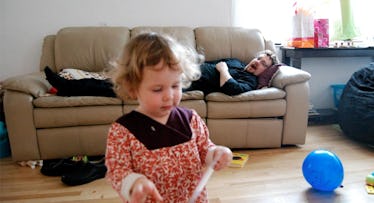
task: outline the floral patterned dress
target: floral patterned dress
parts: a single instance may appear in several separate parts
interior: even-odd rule
[[[114,189],[118,192],[122,199],[126,202],[128,198],[128,192],[135,180],[128,178],[135,174],[144,175],[155,184],[158,190],[165,202],[187,202],[192,195],[201,178],[203,169],[211,156],[214,145],[210,140],[208,130],[205,124],[195,111],[179,107],[173,109],[166,126],[138,112],[133,111],[123,116],[113,123],[109,131],[108,136],[106,154],[107,177]],[[207,202],[207,196],[206,189],[203,190],[196,202]],[[149,197],[146,202],[154,202]]]

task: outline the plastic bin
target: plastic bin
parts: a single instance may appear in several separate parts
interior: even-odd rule
[[[6,127],[5,129],[5,125],[1,120],[0,122],[0,158],[2,158],[10,156],[11,152],[10,151],[10,146],[8,137]]]
[[[335,108],[338,108],[339,106],[340,99],[344,89],[345,88],[345,84],[334,84],[332,85],[331,86],[331,87],[333,91],[333,96],[334,104]]]

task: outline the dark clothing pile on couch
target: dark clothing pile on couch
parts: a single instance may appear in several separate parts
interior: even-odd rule
[[[92,78],[88,78],[76,80],[69,80],[61,77],[57,74],[52,71],[48,66],[44,70],[46,77],[48,81],[53,87],[57,89],[57,95],[60,96],[98,96],[113,97],[117,97],[113,90],[113,85],[109,80],[100,80]]]
[[[201,76],[199,80],[193,81],[190,87],[184,90],[186,91],[193,90],[199,90],[203,91],[205,95],[214,92],[221,92],[231,96],[240,94],[248,91],[257,89],[257,85],[258,81],[256,76],[244,70],[246,64],[237,59],[230,58],[226,59],[205,62],[200,66],[201,70]],[[222,61],[226,63],[228,67],[229,72],[232,78],[227,81],[221,88],[220,85],[220,75],[216,68],[216,64]]]

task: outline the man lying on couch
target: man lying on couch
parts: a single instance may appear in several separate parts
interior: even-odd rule
[[[206,95],[212,92],[221,92],[231,96],[240,94],[248,91],[270,86],[270,82],[277,72],[280,65],[276,56],[273,52],[267,50],[258,53],[256,58],[246,65],[242,62],[240,60],[231,58],[205,62],[200,66],[201,70],[201,77],[197,80],[192,82],[191,86],[183,91],[201,90]],[[116,97],[116,96],[113,90],[113,85],[109,78],[105,79],[86,78],[82,79],[66,79],[53,72],[48,66],[44,70],[46,78],[53,87],[57,89],[57,95],[62,96],[97,96]]]
[[[184,91],[197,90],[201,90],[206,95],[212,92],[221,92],[231,96],[240,94],[249,91],[262,88],[270,85],[269,82],[275,75],[280,65],[276,56],[271,50],[266,50],[258,53],[256,58],[255,58],[247,65],[236,59],[228,59],[206,62],[201,65],[201,77],[197,80],[192,82],[191,86]]]

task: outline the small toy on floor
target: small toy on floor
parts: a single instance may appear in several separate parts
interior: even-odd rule
[[[366,176],[366,189],[368,194],[374,194],[374,172],[372,172],[372,173]]]
[[[21,166],[28,166],[33,169],[37,166],[43,166],[43,160],[31,160],[27,161],[22,161],[17,163]]]

